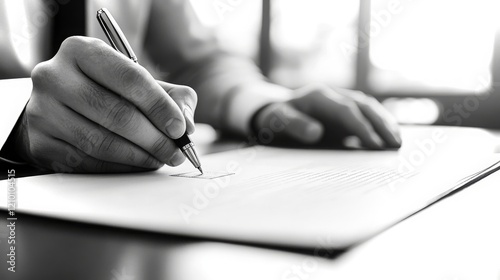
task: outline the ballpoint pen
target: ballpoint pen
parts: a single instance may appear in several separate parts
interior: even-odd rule
[[[112,47],[116,50],[123,53],[136,63],[139,63],[136,56],[127,40],[119,26],[110,13],[105,7],[97,11],[97,19],[101,26]],[[193,165],[196,168],[203,174],[200,161],[194,148],[194,145],[186,133],[178,139],[174,139],[173,141],[186,157]]]

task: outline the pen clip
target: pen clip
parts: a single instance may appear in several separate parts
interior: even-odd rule
[[[137,63],[137,58],[130,45],[119,26],[109,11],[105,8],[101,8],[97,13],[96,17],[102,28],[112,47],[116,50],[124,54]]]

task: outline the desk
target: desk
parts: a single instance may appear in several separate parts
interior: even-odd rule
[[[497,172],[476,184],[430,207],[373,238],[332,259],[317,258],[310,252],[291,252],[267,248],[201,240],[176,236],[134,231],[62,221],[31,216],[19,216],[16,235],[17,253],[17,273],[6,272],[6,221],[4,211],[0,220],[0,279],[85,279],[134,280],[167,279],[181,280],[188,279],[361,279],[431,279],[448,280],[485,279],[500,280],[500,173]],[[217,136],[207,128],[202,128],[203,139],[194,139],[202,152],[207,153],[237,147],[239,143],[211,143]]]

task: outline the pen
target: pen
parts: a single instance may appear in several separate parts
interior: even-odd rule
[[[136,56],[127,40],[119,26],[110,13],[105,7],[97,11],[97,19],[101,26],[112,47],[116,50],[123,53],[136,63],[139,63]],[[173,140],[176,145],[193,165],[196,168],[203,174],[200,161],[194,148],[194,145],[186,133],[178,139]]]

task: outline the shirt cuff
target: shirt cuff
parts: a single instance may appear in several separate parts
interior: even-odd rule
[[[291,96],[291,90],[280,86],[268,83],[260,83],[256,85],[241,85],[230,98],[227,104],[226,110],[227,114],[224,118],[226,126],[230,131],[243,135],[250,135],[252,131],[251,128],[251,121],[255,113],[262,107],[272,103],[290,100]]]

